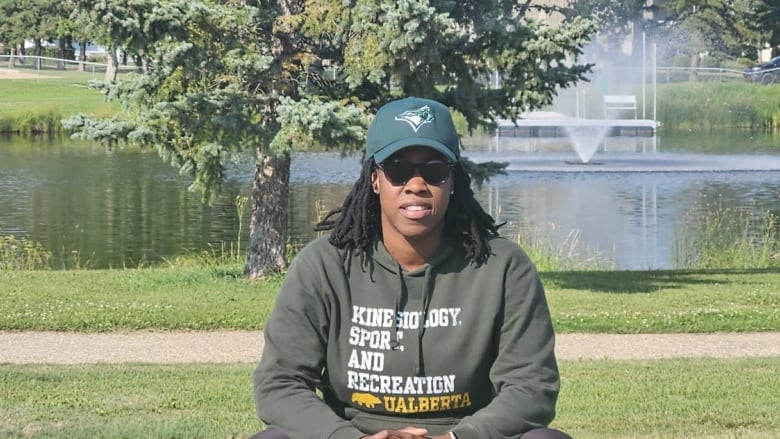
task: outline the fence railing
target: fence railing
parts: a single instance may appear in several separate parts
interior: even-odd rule
[[[691,73],[695,74],[697,81],[708,81],[723,82],[744,81],[742,71],[728,68],[714,67],[682,67],[660,66],[656,68],[656,77],[658,82],[670,83],[671,82],[686,82],[690,81]]]
[[[80,61],[40,56],[0,55],[0,70],[8,70],[31,74],[42,75],[48,75],[54,72],[84,72],[93,75],[95,79],[100,78],[105,72],[108,64],[88,61]],[[121,72],[137,71],[137,66],[119,65],[117,70]]]
[[[39,56],[20,56],[0,55],[0,69],[5,68],[30,72],[57,71],[67,70],[89,72],[97,76],[105,73],[107,65],[103,63],[84,61],[79,61]],[[719,82],[744,81],[743,72],[735,69],[715,67],[700,67],[694,68],[686,67],[656,66],[656,80],[660,83],[685,82],[690,81],[691,73],[695,73],[698,81],[714,81]],[[633,77],[639,76],[635,73],[641,71],[640,67],[615,67],[614,70],[634,72]],[[137,70],[137,66],[119,65],[117,70],[124,72]],[[653,81],[649,73],[643,76],[647,82]]]

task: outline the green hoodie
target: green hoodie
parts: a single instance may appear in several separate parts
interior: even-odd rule
[[[254,398],[259,418],[295,439],[354,439],[386,429],[397,429],[411,425],[428,429],[431,436],[451,431],[460,439],[517,438],[525,431],[547,425],[554,417],[560,379],[554,354],[554,334],[543,288],[532,263],[516,244],[501,237],[490,240],[492,253],[487,262],[478,267],[466,260],[464,250],[444,243],[427,265],[413,272],[404,271],[378,240],[363,264],[360,256],[334,246],[321,237],[305,247],[290,267],[265,330],[265,346],[261,360],[254,373]]]

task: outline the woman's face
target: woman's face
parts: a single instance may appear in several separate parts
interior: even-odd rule
[[[447,210],[454,185],[452,167],[443,155],[430,148],[421,146],[413,146],[401,150],[390,157],[373,172],[371,178],[374,191],[379,195],[381,211],[381,220],[383,239],[386,244],[391,240],[399,239],[416,243],[424,243],[428,240],[437,246],[442,235],[445,214]],[[423,165],[428,169],[421,169],[418,165]]]

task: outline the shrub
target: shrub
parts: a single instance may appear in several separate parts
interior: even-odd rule
[[[50,268],[52,256],[51,252],[44,250],[40,244],[21,238],[17,238],[13,235],[0,235],[0,271],[9,271],[32,270],[46,269]]]

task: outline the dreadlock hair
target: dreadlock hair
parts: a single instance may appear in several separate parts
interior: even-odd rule
[[[375,167],[373,159],[363,160],[361,174],[344,200],[342,206],[329,211],[315,227],[314,231],[324,231],[331,230],[329,242],[339,248],[352,250],[364,257],[366,252],[373,244],[376,237],[381,236],[381,225],[379,196],[372,190],[371,175]]]
[[[492,216],[485,211],[475,197],[471,185],[471,178],[460,163],[457,163],[453,170],[454,176],[454,192],[451,197],[445,217],[445,231],[449,231],[454,239],[461,242],[466,251],[466,259],[474,263],[478,266],[487,261],[491,251],[488,240],[499,235],[498,229],[504,224],[496,224]]]
[[[360,176],[343,202],[342,206],[329,211],[315,227],[315,231],[331,231],[329,242],[339,248],[352,250],[363,259],[375,240],[382,235],[379,196],[372,190],[371,175],[377,167],[372,158],[363,162]],[[487,261],[491,251],[489,243],[490,238],[498,236],[498,230],[503,224],[497,225],[494,220],[481,206],[475,198],[471,185],[471,178],[459,162],[453,167],[454,188],[444,220],[445,233],[462,245],[466,251],[466,259],[478,265]]]

